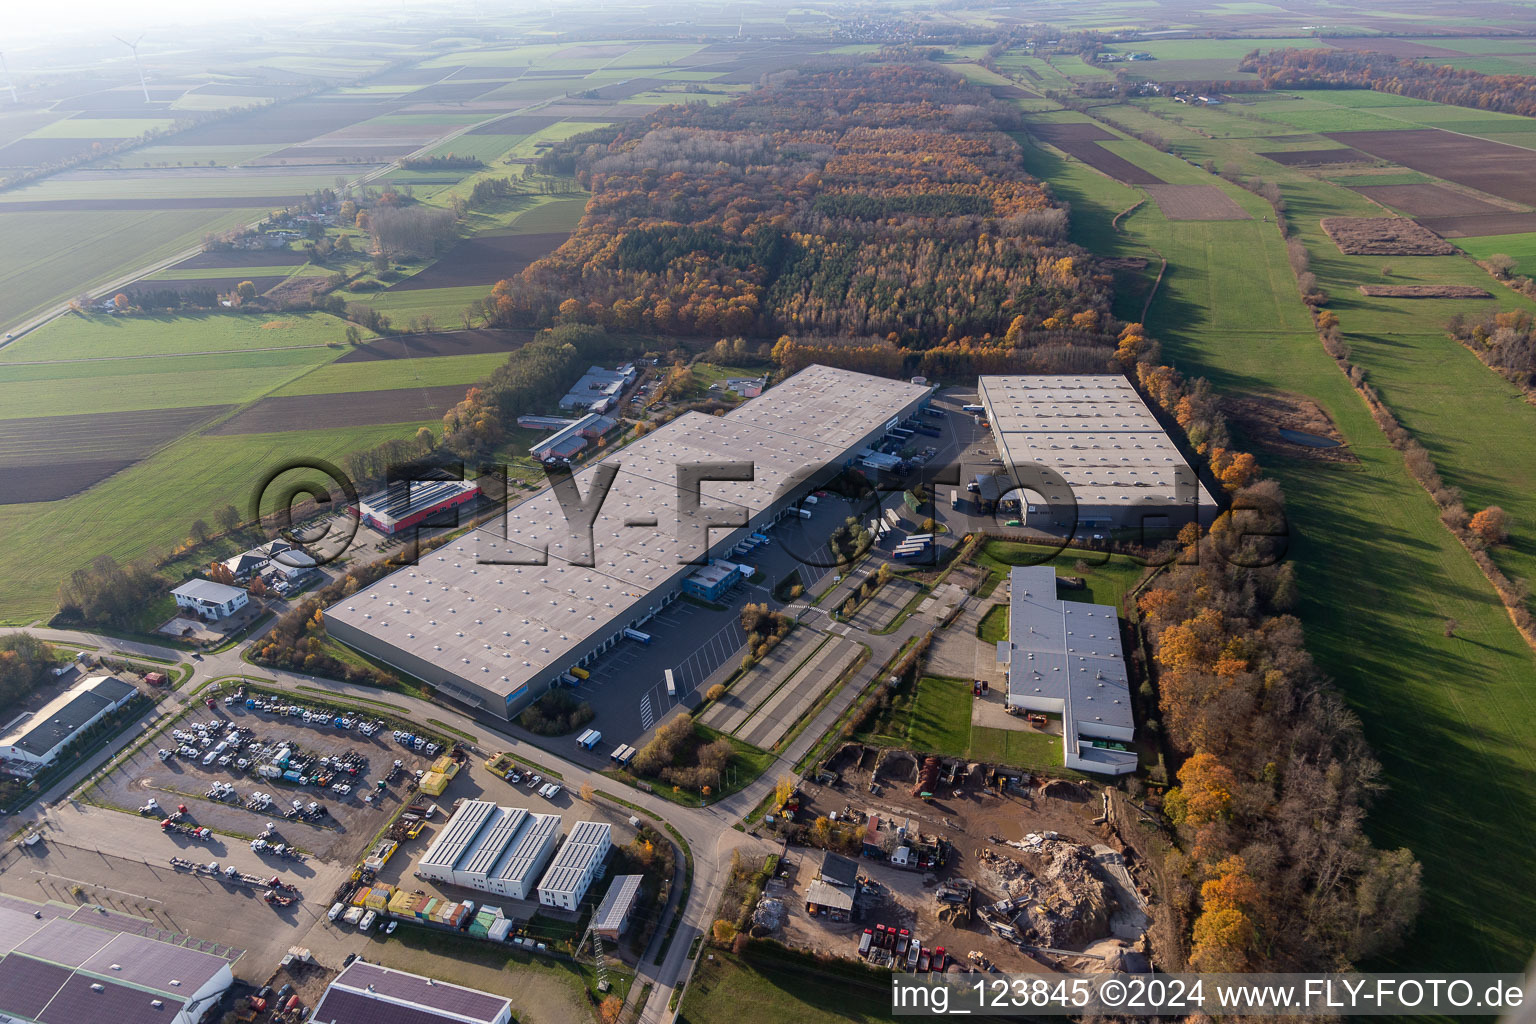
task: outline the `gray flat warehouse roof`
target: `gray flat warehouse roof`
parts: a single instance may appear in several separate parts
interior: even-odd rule
[[[766,511],[805,475],[838,463],[854,446],[928,394],[929,387],[813,365],[722,417],[689,413],[636,440],[575,476],[580,495],[589,496],[598,470],[618,470],[592,528],[594,565],[573,564],[580,551],[554,493],[549,488],[508,510],[502,520],[475,531],[326,609],[327,620],[411,657],[441,668],[485,691],[510,700],[538,681],[565,669],[598,638],[638,615],[650,597],[699,567],[693,561],[706,553],[685,547],[679,536],[681,525],[704,520],[698,513],[679,511],[678,467],[698,463],[747,462],[755,469],[751,481],[706,481],[700,489],[704,509],[739,509],[744,520]]]
[[[1056,482],[1029,487],[1054,508],[1070,503],[1098,507],[1214,508],[1215,503],[1146,403],[1126,378],[1118,374],[982,376],[977,383],[980,397],[1006,466],[1039,467],[1059,475],[1070,490],[1070,494]]]

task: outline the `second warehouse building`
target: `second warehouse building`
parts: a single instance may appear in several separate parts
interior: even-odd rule
[[[524,808],[499,806],[488,800],[464,800],[433,840],[414,870],[417,877],[443,884],[460,886],[521,900],[537,899],[545,905],[574,911],[594,879],[599,876],[611,845],[611,825],[588,821],[577,821],[563,846],[559,846],[561,815],[533,813]]]

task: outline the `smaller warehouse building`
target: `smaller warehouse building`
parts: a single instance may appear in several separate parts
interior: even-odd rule
[[[596,413],[603,413],[613,407],[623,393],[638,378],[638,371],[633,364],[626,364],[614,370],[610,370],[597,366],[591,366],[582,377],[559,402],[560,409],[587,410]]]
[[[544,905],[574,911],[592,883],[600,874],[611,845],[611,826],[606,823],[580,821],[574,825],[568,838],[539,883],[538,890],[539,902]]]
[[[627,929],[631,914],[637,904],[643,875],[620,875],[613,878],[605,895],[591,921],[591,927],[600,937],[616,941]]]
[[[172,593],[178,607],[189,610],[209,620],[220,620],[235,614],[248,603],[249,595],[245,590],[203,579],[194,579],[174,589]]]
[[[718,602],[740,578],[740,572],[736,566],[717,562],[703,567],[684,579],[682,589],[684,593],[708,602]]]
[[[93,725],[129,703],[138,692],[134,686],[111,675],[97,675],[83,678],[35,712],[21,716],[0,737],[0,758],[40,766],[53,763],[67,746]]]
[[[1008,683],[1007,702],[1010,707],[1061,716],[1064,766],[1075,770],[1114,775],[1134,772],[1138,762],[1137,754],[1126,746],[1135,737],[1127,669],[1124,661],[1117,612],[1112,606],[1058,600],[1055,570],[1049,565],[1013,567],[1010,572],[1009,639],[998,643],[998,661],[1007,665]]]
[[[531,813],[526,808],[500,807],[488,800],[465,800],[436,836],[414,870],[417,877],[445,884],[457,885],[521,900],[532,898],[533,884],[553,853],[559,838],[560,815]]]
[[[361,500],[353,510],[362,523],[387,536],[423,523],[436,514],[474,501],[479,495],[479,482],[463,480],[425,480],[421,481],[397,481],[388,487]]]
[[[316,1006],[311,1019],[316,1024],[511,1024],[510,1001],[504,997],[355,959],[330,985]]]
[[[530,454],[541,461],[553,458],[570,458],[586,448],[589,442],[598,439],[616,426],[615,420],[597,413],[592,413],[563,427],[553,434],[534,444],[530,449]]]
[[[1024,526],[1047,530],[1076,526],[1085,529],[1176,529],[1189,520],[1209,524],[1219,507],[1126,376],[1115,374],[981,376],[978,380],[978,394],[1005,469],[978,479],[983,503],[1024,496],[1021,519]]]

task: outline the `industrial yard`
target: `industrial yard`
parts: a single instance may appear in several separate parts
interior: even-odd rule
[[[913,793],[921,767],[911,752],[879,752],[851,743],[828,762],[829,775],[803,785],[791,806],[795,823],[827,823],[832,844],[853,858],[858,884],[846,888],[849,910],[817,880],[827,853],[815,847],[791,847],[764,895],[783,903],[782,940],[795,947],[843,957],[891,962],[900,933],[929,952],[943,948],[951,960],[1008,972],[1086,970],[1127,953],[1146,953],[1143,937],[1152,924],[1143,892],[1124,865],[1139,859],[1102,820],[1106,804],[1097,787],[949,760],[937,764],[943,791],[928,800]],[[894,935],[882,955],[879,925]],[[871,948],[859,949],[866,928],[876,937]],[[811,907],[820,898],[833,905]]]

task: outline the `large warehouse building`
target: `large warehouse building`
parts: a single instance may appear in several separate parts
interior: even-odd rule
[[[523,808],[501,807],[487,800],[465,800],[437,835],[415,868],[416,876],[433,881],[461,886],[518,899],[532,899],[536,880],[558,844],[561,815],[532,813]]]
[[[1116,775],[1135,771],[1138,755],[1124,747],[1134,738],[1134,723],[1117,613],[1112,606],[1058,600],[1055,570],[1048,565],[1015,567],[1010,570],[1009,639],[998,642],[998,660],[1007,665],[1009,706],[1062,716],[1064,765],[1074,770]]]
[[[584,665],[682,594],[683,581],[711,556],[722,556],[752,532],[788,513],[798,499],[854,462],[858,452],[929,400],[930,387],[813,365],[722,417],[691,413],[677,418],[575,475],[580,494],[590,496],[598,468],[613,465],[616,475],[592,526],[593,550],[574,537],[555,495],[548,489],[510,509],[503,517],[337,603],[325,611],[329,635],[435,685],[456,699],[509,718],[575,666]],[[704,482],[698,509],[681,508],[679,470],[691,464],[745,463],[752,468],[752,480]],[[744,527],[704,529],[710,520],[731,513],[746,519]]]
[[[1024,526],[1049,530],[1072,525],[1074,512],[1079,530],[1110,528],[1175,528],[1192,519],[1206,524],[1217,514],[1217,505],[1139,394],[1123,375],[988,375],[979,378],[979,398],[1005,467],[1021,467],[1017,482],[1025,488]],[[983,497],[995,488],[980,480]]]

